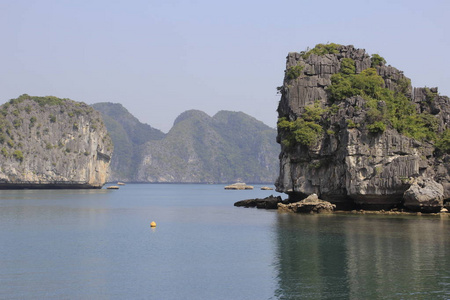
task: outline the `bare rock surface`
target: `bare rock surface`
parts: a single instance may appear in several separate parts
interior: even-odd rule
[[[261,199],[262,198],[251,199],[239,201],[234,204],[234,206],[239,207],[253,207],[265,209],[278,209],[277,205],[282,202],[282,198],[279,196],[274,197],[276,196],[271,195],[271,196]]]
[[[410,186],[410,188],[405,192],[403,196],[404,200],[404,206],[409,209],[416,211],[431,212],[439,212],[443,206],[443,200],[444,190],[442,185],[438,183],[431,179],[427,179],[423,180],[419,180]]]
[[[301,201],[287,204],[281,203],[278,204],[278,210],[283,212],[306,213],[329,213],[333,212],[336,207],[337,206],[327,201],[320,200],[316,194],[312,194]]]
[[[110,160],[113,150],[113,145],[99,113],[86,104],[66,99],[61,99],[54,97],[35,97],[23,95],[16,99],[13,99],[0,107],[0,158],[0,188],[101,188],[108,178]]]

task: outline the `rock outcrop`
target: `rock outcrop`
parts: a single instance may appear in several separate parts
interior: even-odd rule
[[[254,207],[264,209],[277,209],[278,207],[277,205],[282,202],[282,198],[279,196],[274,197],[276,196],[271,195],[271,196],[264,198],[263,199],[259,198],[244,200],[239,201],[234,204],[234,206],[239,207]]]
[[[431,179],[427,179],[423,180],[419,179],[411,185],[409,189],[405,192],[403,196],[404,200],[404,206],[409,209],[416,211],[429,212],[439,212],[443,206],[443,200],[444,190],[442,185],[438,183]]]
[[[32,97],[25,94],[16,99],[13,99],[0,107],[0,144],[1,150],[0,189],[31,188],[101,188],[107,180],[110,161],[113,150],[113,145],[99,113],[86,104],[66,99],[61,99],[54,97]]]
[[[315,193],[322,199],[332,202],[339,208],[386,209],[403,206],[403,195],[410,187],[413,179],[421,178],[432,180],[443,186],[443,201],[450,198],[449,154],[449,138],[450,102],[448,97],[439,95],[436,88],[412,88],[410,81],[401,71],[386,65],[384,59],[377,55],[370,56],[362,49],[332,44],[320,45],[309,52],[291,53],[287,56],[286,71],[283,86],[279,87],[281,98],[278,108],[279,118],[277,139],[282,147],[280,158],[280,173],[276,183],[277,191],[287,193],[291,202]],[[409,209],[419,209],[417,205],[411,205],[411,198],[406,197]],[[439,209],[444,203],[440,200],[429,204]]]
[[[224,189],[229,190],[253,190],[254,187],[246,184],[244,183],[235,183],[224,187]]]
[[[311,194],[306,198],[300,201],[292,203],[278,203],[278,210],[282,212],[307,213],[329,213],[333,212],[336,207],[337,206],[327,201],[320,200],[316,194]]]

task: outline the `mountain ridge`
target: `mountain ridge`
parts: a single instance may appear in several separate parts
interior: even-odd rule
[[[242,112],[220,111],[211,116],[200,110],[194,109],[183,112],[175,120],[172,127],[167,134],[156,135],[138,144],[125,134],[133,130],[132,126],[126,127],[123,120],[128,119],[115,115],[119,111],[130,118],[130,113],[125,109],[111,109],[106,106],[116,106],[121,104],[105,103],[97,103],[92,106],[104,115],[105,123],[116,145],[115,153],[118,157],[113,157],[111,165],[112,171],[110,181],[141,182],[214,183],[228,183],[238,181],[269,183],[274,183],[278,169],[278,158],[279,147],[276,143],[276,130],[268,126],[262,122]]]

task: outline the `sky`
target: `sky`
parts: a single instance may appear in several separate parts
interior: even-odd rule
[[[220,110],[242,111],[272,127],[276,126],[277,115],[276,110],[280,98],[275,87],[282,85],[287,53],[302,51],[319,43],[333,42],[363,48],[370,54],[376,53],[384,57],[389,64],[404,72],[415,87],[439,87],[440,94],[450,96],[450,17],[450,0],[401,0],[353,1],[339,0],[250,1],[172,0],[0,0],[0,104],[25,93],[35,96],[51,95],[88,103],[107,102],[120,103],[141,121],[166,132],[171,128],[176,117],[188,109],[199,109],[212,116]]]

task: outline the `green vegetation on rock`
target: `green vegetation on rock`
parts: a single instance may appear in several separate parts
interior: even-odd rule
[[[13,105],[21,102],[25,100],[32,100],[36,102],[41,106],[50,105],[59,105],[63,104],[65,100],[70,100],[66,98],[62,99],[54,96],[47,96],[43,97],[35,96],[30,96],[26,94],[24,94],[15,99],[11,99],[8,104],[13,104]]]
[[[355,63],[353,59],[349,58],[344,58],[343,60],[342,58],[340,72],[341,73],[345,75],[355,74],[356,70]]]
[[[322,56],[326,54],[334,54],[339,52],[338,48],[342,46],[339,44],[332,43],[328,43],[326,44],[317,44],[314,48],[309,50],[305,52],[301,52],[303,59],[307,59],[312,54]]]
[[[279,118],[277,125],[279,130],[286,135],[282,141],[284,146],[291,149],[297,144],[300,144],[309,147],[313,146],[316,143],[323,131],[322,126],[318,123],[326,110],[321,108],[319,102],[315,102],[315,104],[313,105],[306,106],[304,113],[300,117],[293,121],[289,121],[285,118]]]
[[[15,150],[13,153],[13,157],[17,160],[21,162],[23,161],[24,157],[22,151],[18,150]]]
[[[377,66],[381,66],[385,64],[386,62],[386,60],[384,58],[377,54],[373,54],[371,57],[371,67],[374,68]]]
[[[322,132],[322,126],[314,122],[306,121],[302,118],[298,118],[294,121],[288,121],[284,118],[280,118],[278,124],[278,128],[283,131],[287,132],[286,136],[283,140],[283,144],[288,148],[291,148],[297,144],[299,144],[310,147],[314,145],[317,141],[319,137]]]
[[[372,133],[381,133],[385,131],[386,129],[386,125],[381,121],[377,121],[372,124],[369,124],[367,127],[368,131]]]
[[[297,66],[293,66],[287,69],[286,73],[286,77],[288,80],[292,80],[297,79],[301,75],[304,68],[304,66],[302,65],[295,65]]]
[[[417,113],[413,103],[404,95],[405,88],[397,91],[393,91],[386,88],[382,77],[378,75],[375,68],[369,68],[363,71],[359,74],[354,74],[347,72],[348,68],[341,69],[341,72],[332,75],[331,80],[332,84],[327,89],[331,100],[337,102],[341,101],[353,96],[362,96],[366,101],[366,105],[368,109],[367,116],[367,129],[373,133],[380,133],[390,126],[405,135],[420,141],[425,140],[434,140],[436,137],[436,121],[434,117],[427,113]],[[401,84],[407,84],[407,80],[403,80]],[[343,69],[346,73],[341,73]]]
[[[450,154],[450,129],[446,129],[439,137],[437,140],[435,145],[437,149],[444,153]]]

